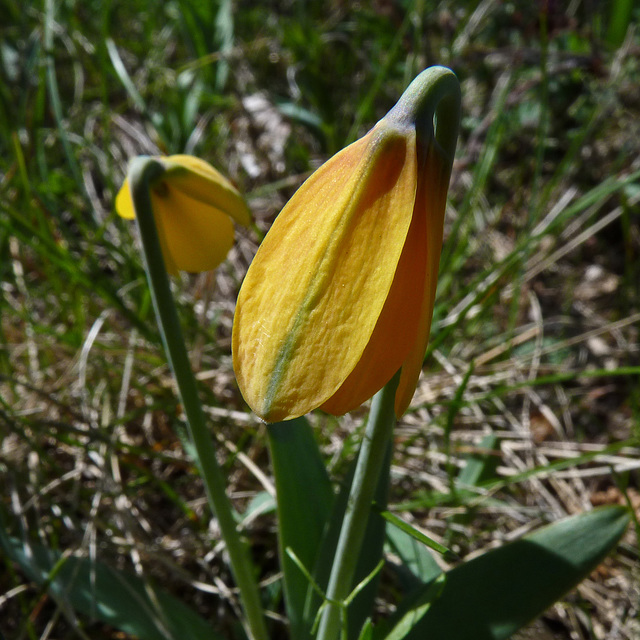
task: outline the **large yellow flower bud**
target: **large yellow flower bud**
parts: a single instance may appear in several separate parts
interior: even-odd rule
[[[397,416],[407,409],[417,383],[429,335],[442,242],[445,205],[459,122],[459,89],[454,73],[442,67],[432,67],[416,78],[395,107],[366,135],[331,158],[304,183],[280,213],[255,256],[239,294],[233,332],[234,369],[243,395],[256,414],[269,422],[291,419],[319,407],[338,416],[354,409],[377,392],[401,368],[401,376],[395,403]]]

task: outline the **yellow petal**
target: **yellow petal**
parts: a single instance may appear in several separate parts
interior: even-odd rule
[[[356,408],[374,395],[401,367],[418,339],[422,314],[427,256],[426,247],[426,217],[417,202],[412,220],[390,290],[379,318],[361,358],[349,376],[338,390],[321,408],[335,415],[342,415]],[[417,175],[413,176],[417,184]]]
[[[424,289],[420,298],[421,302],[420,319],[418,324],[419,330],[414,343],[403,365],[395,400],[395,413],[398,418],[407,410],[413,396],[420,375],[429,337],[438,278],[438,271],[443,239],[443,226],[450,172],[450,164],[443,159],[434,146],[430,145],[416,196],[416,216],[425,220],[426,257]]]
[[[165,170],[150,186],[152,207],[167,272],[174,275],[180,270],[198,272],[213,269],[224,260],[233,243],[234,235],[232,219],[244,225],[251,223],[249,211],[241,195],[229,181],[210,165],[201,159],[186,155],[176,155],[154,159],[163,165]],[[117,195],[115,204],[117,213],[123,218],[134,219],[136,215],[128,177]]]
[[[173,155],[161,159],[167,168],[164,180],[191,197],[205,204],[213,206],[231,216],[235,221],[244,226],[248,226],[251,222],[251,216],[246,204],[238,191],[230,181],[209,164],[197,157],[186,155]]]
[[[411,221],[416,188],[416,160],[415,137],[392,129],[383,120],[370,133],[332,158],[309,178],[281,212],[256,255],[239,295],[233,334],[234,367],[243,396],[256,413],[268,421],[284,420],[301,415],[322,404],[337,391],[362,357],[389,293]]]
[[[192,198],[173,186],[172,180],[152,189],[152,205],[167,271],[174,276],[178,269],[194,273],[213,269],[223,262],[232,246],[234,238],[234,230],[232,221],[226,213]]]
[[[127,177],[124,182],[116,197],[115,204],[116,212],[122,217],[126,219],[135,219],[135,212],[129,186],[129,181]]]

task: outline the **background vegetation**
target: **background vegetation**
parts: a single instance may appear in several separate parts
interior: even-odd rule
[[[256,218],[255,229],[241,232],[230,258],[216,273],[178,278],[174,284],[212,430],[224,451],[231,494],[261,570],[264,597],[273,613],[273,638],[284,637],[273,512],[259,507],[272,488],[263,429],[239,396],[230,363],[230,333],[236,292],[260,239],[283,204],[314,167],[363,133],[392,106],[408,82],[428,64],[445,64],[459,74],[464,94],[462,132],[453,174],[435,319],[425,372],[410,411],[397,426],[391,502],[398,514],[467,558],[553,520],[605,503],[627,503],[640,510],[638,475],[640,444],[640,37],[631,3],[412,0],[272,2],[174,0],[169,2],[44,0],[30,3],[0,0],[0,75],[0,524],[26,549],[35,544],[102,561],[161,584],[208,619],[227,637],[238,637],[236,598],[199,480],[185,452],[180,414],[153,317],[133,226],[114,216],[113,201],[132,155],[189,152],[209,160],[242,188]],[[638,537],[630,531],[615,556],[529,630],[533,638],[611,639],[640,638]],[[8,558],[0,555],[0,631],[8,638],[128,638],[87,615],[74,616]],[[341,477],[358,441],[364,411],[341,420],[315,415],[316,434],[335,477]],[[451,479],[460,466],[480,459],[473,497],[456,489]],[[395,605],[392,579],[378,603],[381,617]]]

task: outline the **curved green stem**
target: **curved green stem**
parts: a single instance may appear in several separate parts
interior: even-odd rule
[[[440,66],[433,66],[426,69],[416,77],[405,91],[398,102],[386,117],[398,126],[415,127],[420,141],[428,146],[434,139],[449,163],[449,169],[453,162],[457,142],[461,107],[461,92],[457,77],[450,69]]]
[[[352,590],[354,575],[372,503],[380,472],[395,422],[394,401],[400,375],[399,371],[384,388],[374,396],[369,417],[360,450],[346,510],[337,546],[326,595],[328,603],[321,618],[318,634],[318,640],[337,640],[341,631],[341,608],[332,603],[345,600]]]
[[[153,158],[141,157],[133,160],[129,170],[130,187],[142,242],[148,280],[166,355],[176,381],[190,436],[196,452],[196,461],[205,485],[209,505],[217,517],[222,535],[226,545],[234,578],[239,589],[241,602],[247,619],[246,624],[248,635],[255,640],[267,640],[268,636],[257,583],[247,549],[241,540],[237,530],[232,508],[226,493],[226,481],[217,460],[213,441],[207,430],[206,420],[198,395],[196,383],[188,357],[161,250],[153,213],[150,192],[153,182],[164,173],[164,166]]]

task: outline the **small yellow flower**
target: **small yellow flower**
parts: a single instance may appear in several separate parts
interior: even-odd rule
[[[459,118],[459,89],[452,71],[439,67],[429,69],[416,79],[397,104],[369,133],[330,159],[304,183],[280,213],[254,258],[239,294],[233,330],[234,368],[242,394],[257,415],[270,422],[294,418],[318,407],[339,416],[367,401],[402,368],[395,404],[396,415],[404,413],[414,393],[427,344],[436,289],[446,200]],[[434,77],[440,93],[433,97]],[[439,121],[434,133],[434,111]],[[425,98],[424,82],[431,87]]]
[[[166,157],[153,158],[163,165],[164,170],[151,186],[151,203],[167,272],[174,275],[181,269],[192,273],[214,269],[222,262],[233,245],[234,237],[233,221],[246,226],[250,224],[250,213],[241,195],[229,181],[208,163],[196,157],[185,155],[174,155]],[[116,198],[116,212],[124,218],[133,220],[136,216],[128,179],[126,179]]]

